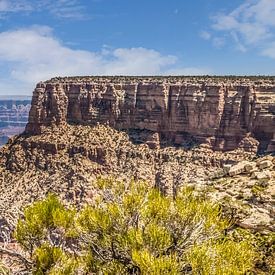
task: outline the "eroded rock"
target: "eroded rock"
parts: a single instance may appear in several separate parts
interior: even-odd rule
[[[163,139],[179,145],[194,146],[201,143],[213,149],[226,151],[241,148],[249,152],[255,152],[259,150],[267,150],[272,151],[272,147],[275,128],[275,115],[272,111],[275,107],[275,82],[271,80],[256,81],[248,78],[235,79],[171,77],[156,78],[136,77],[78,77],[74,78],[57,78],[38,84],[34,92],[27,132],[31,134],[38,134],[46,127],[55,125],[60,126],[67,123],[88,124],[105,123],[117,129],[132,130],[145,130],[155,132]],[[149,143],[154,147],[157,143]]]

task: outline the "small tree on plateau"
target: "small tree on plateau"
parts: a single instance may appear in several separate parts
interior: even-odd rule
[[[33,263],[31,267],[33,274],[186,274],[243,274],[253,267],[254,253],[250,243],[245,241],[237,243],[225,237],[224,233],[230,224],[222,218],[219,206],[194,195],[193,191],[187,188],[180,190],[175,198],[166,197],[159,190],[152,188],[145,182],[132,182],[128,184],[110,179],[98,179],[95,184],[96,192],[91,203],[78,212],[73,209],[66,208],[54,195],[50,195],[44,200],[27,207],[25,211],[25,217],[18,222],[15,235],[17,240],[26,252]]]

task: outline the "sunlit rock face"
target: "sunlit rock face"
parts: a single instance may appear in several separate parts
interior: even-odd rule
[[[248,151],[258,150],[271,152],[275,150],[275,78],[262,78],[182,77],[74,77],[69,78],[57,78],[44,82],[39,83],[34,91],[31,110],[26,132],[30,134],[40,134],[44,127],[59,126],[69,123],[86,125],[100,123],[108,124],[116,129],[131,130],[146,130],[151,133],[149,139],[156,135],[160,142],[164,140],[179,146],[192,139],[213,149],[222,151],[233,150],[240,147]]]

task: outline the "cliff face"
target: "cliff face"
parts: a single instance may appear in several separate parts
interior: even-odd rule
[[[86,124],[107,123],[116,129],[133,130],[148,130],[151,134],[147,139],[155,141],[165,139],[177,145],[183,145],[190,137],[216,150],[232,150],[238,147],[242,147],[248,150],[260,149],[275,152],[275,81],[264,79],[255,81],[251,79],[234,79],[179,78],[166,77],[158,79],[148,78],[132,78],[118,77],[114,78],[92,77],[84,78],[59,78],[38,84],[33,95],[32,106],[26,132],[32,134],[38,134],[47,126],[59,126],[68,123]]]

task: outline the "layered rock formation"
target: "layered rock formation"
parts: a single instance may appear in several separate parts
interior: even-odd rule
[[[29,121],[26,131],[30,134],[39,134],[46,126],[61,125],[68,123],[88,125],[86,124],[106,123],[117,129],[132,130],[148,130],[148,141],[152,143],[160,141],[168,141],[175,145],[183,145],[194,139],[197,143],[204,143],[216,150],[231,150],[242,147],[249,151],[261,150],[270,152],[274,151],[275,119],[275,78],[203,78],[165,77],[161,78],[131,77],[79,77],[77,78],[55,78],[49,81],[38,84],[34,92]]]
[[[28,117],[31,106],[31,100],[29,99],[24,100],[18,99],[9,99],[11,100],[4,99],[4,100],[0,98],[0,128],[13,127],[25,127],[28,121]]]
[[[0,146],[6,143],[9,138],[15,135],[17,135],[23,132],[28,121],[28,117],[31,106],[31,99],[23,98],[19,97],[10,98],[10,99],[0,97]]]
[[[63,195],[67,200],[82,201],[86,198],[95,178],[100,175],[117,177],[127,180],[133,178],[146,180],[159,187],[168,194],[173,195],[179,184],[193,183],[204,186],[210,175],[225,165],[231,165],[244,160],[253,160],[258,149],[274,151],[275,93],[275,79],[213,78],[197,78],[165,77],[161,78],[113,77],[85,77],[83,78],[58,78],[38,84],[34,92],[29,120],[25,134],[11,140],[0,152],[0,186],[3,191],[0,197],[5,203],[2,213],[7,213],[14,203],[21,207],[32,200],[44,195],[50,190]]]
[[[224,211],[234,217],[235,224],[244,228],[269,234],[275,230],[274,212],[275,184],[275,157],[270,155],[257,159],[256,150],[275,152],[275,79],[213,78],[166,78],[86,77],[84,78],[58,78],[38,84],[34,92],[28,125],[24,134],[11,138],[7,144],[0,149],[0,247],[7,245],[2,243],[5,236],[11,237],[11,232],[24,207],[32,202],[45,197],[50,192],[55,192],[66,204],[78,206],[89,203],[95,192],[94,182],[97,177],[112,177],[126,181],[133,180],[145,180],[156,186],[169,196],[174,196],[181,185],[187,186],[221,204]],[[272,254],[268,252],[267,258],[273,258]]]

